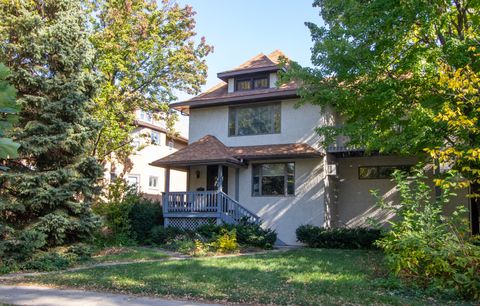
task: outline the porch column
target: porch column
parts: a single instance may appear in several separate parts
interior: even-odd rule
[[[168,206],[170,187],[170,168],[168,167],[166,168],[165,169],[165,180],[163,204],[163,214],[168,213]],[[169,223],[169,218],[164,217],[164,227],[168,227]]]
[[[239,192],[240,174],[240,170],[239,168],[235,168],[235,199],[238,203],[239,199]]]
[[[164,185],[165,192],[166,194],[170,192],[170,168],[168,167],[166,168],[165,169],[165,187]]]
[[[223,167],[224,166],[220,165],[218,167],[217,185],[217,190],[220,192],[224,191],[223,190]]]

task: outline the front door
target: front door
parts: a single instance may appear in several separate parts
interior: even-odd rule
[[[218,172],[218,166],[216,165],[208,165],[207,168],[207,190],[212,191],[213,191],[217,190]],[[224,193],[228,193],[228,167],[224,166],[223,167],[223,182],[222,186],[223,190]]]

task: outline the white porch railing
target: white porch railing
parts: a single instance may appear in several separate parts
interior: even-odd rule
[[[202,191],[200,192],[172,192],[164,193],[163,202],[163,209],[164,217],[188,217],[192,218],[199,217],[214,217],[228,223],[237,223],[243,219],[256,223],[260,222],[260,217],[246,208],[223,192],[219,191]]]

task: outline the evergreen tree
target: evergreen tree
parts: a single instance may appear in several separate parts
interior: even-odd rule
[[[16,93],[15,89],[5,80],[9,74],[9,71],[4,65],[0,63],[0,159],[14,158],[18,156],[17,151],[19,144],[15,143],[12,139],[8,138],[6,134],[11,130],[12,124],[17,118],[16,114],[18,111],[18,106],[15,99]],[[0,171],[6,170],[8,169],[0,164]]]
[[[98,191],[96,184],[103,171],[96,161],[87,155],[88,145],[97,136],[99,125],[90,115],[92,107],[91,101],[96,89],[96,78],[89,67],[93,53],[89,42],[84,11],[81,0],[34,0],[28,1],[12,0],[6,1],[0,0],[0,59],[11,71],[10,83],[17,89],[17,100],[22,109],[19,115],[19,123],[14,135],[19,145],[19,159],[6,161],[10,171],[0,174],[0,255],[13,255],[22,260],[37,250],[76,242],[89,237],[98,223],[90,207],[91,199]]]

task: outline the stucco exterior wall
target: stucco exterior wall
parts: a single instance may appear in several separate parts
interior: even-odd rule
[[[350,227],[369,226],[368,218],[372,218],[384,225],[395,216],[376,206],[376,200],[370,191],[373,190],[378,190],[380,195],[388,202],[399,203],[399,195],[394,182],[390,179],[364,179],[360,180],[358,177],[358,167],[363,166],[404,165],[415,165],[418,159],[414,157],[382,156],[372,156],[368,157],[344,158],[336,158],[337,170],[337,174],[335,186],[335,200],[332,219],[332,225],[337,226],[346,226]],[[452,211],[456,205],[462,204],[468,207],[468,200],[466,197],[468,190],[457,190],[457,197],[452,198],[451,202],[445,209],[446,214]],[[432,165],[427,166],[427,172],[432,190],[432,199],[434,199],[434,188],[432,172]]]
[[[152,131],[148,128],[136,128],[132,133],[132,137],[137,137],[140,141],[140,147],[130,156],[131,168],[125,171],[124,178],[126,179],[130,176],[134,176],[138,178],[138,183],[139,191],[150,198],[159,200],[164,189],[165,185],[165,170],[162,168],[151,166],[148,164],[154,161],[170,154],[185,146],[180,143],[175,143],[174,147],[170,147],[165,133],[157,132],[160,138],[157,144],[150,143],[150,134]],[[170,176],[170,191],[185,191],[187,187],[187,172],[172,170]],[[157,177],[157,187],[149,187],[149,181],[150,176]],[[114,172],[117,176],[121,175],[124,171],[123,167],[118,164],[115,168]],[[104,176],[109,179],[111,171],[107,171]]]
[[[284,162],[295,162],[295,196],[252,196],[252,164],[245,169],[240,169],[240,191],[239,202],[247,208],[260,216],[264,222],[264,226],[277,230],[278,239],[289,245],[297,244],[295,231],[300,225],[307,224],[322,226],[324,221],[324,197],[325,193],[324,182],[324,164],[322,158],[313,158],[311,159],[305,159],[289,160]]]
[[[280,240],[289,245],[297,244],[295,231],[300,225],[307,224],[322,226],[324,222],[324,197],[325,193],[324,182],[324,163],[323,158],[313,158],[309,159],[300,159],[276,161],[269,160],[256,162],[254,163],[271,162],[295,162],[295,196],[252,196],[252,164],[239,170],[239,201],[241,205],[252,211],[260,216],[264,222],[263,225],[276,230]],[[191,168],[190,177],[190,190],[194,192],[197,188],[206,186],[206,166],[196,166]],[[229,180],[228,193],[231,198],[235,199],[235,168],[229,168]],[[200,178],[196,178],[196,170],[200,171]]]
[[[326,120],[320,111],[320,107],[309,104],[304,105],[296,110],[295,105],[299,101],[295,99],[281,101],[281,133],[276,134],[245,136],[228,136],[228,106],[223,106],[195,109],[190,110],[189,142],[192,143],[209,134],[216,137],[227,146],[242,146],[272,144],[303,143],[307,143],[316,149],[321,149],[319,145],[320,136],[313,129],[324,124]]]

